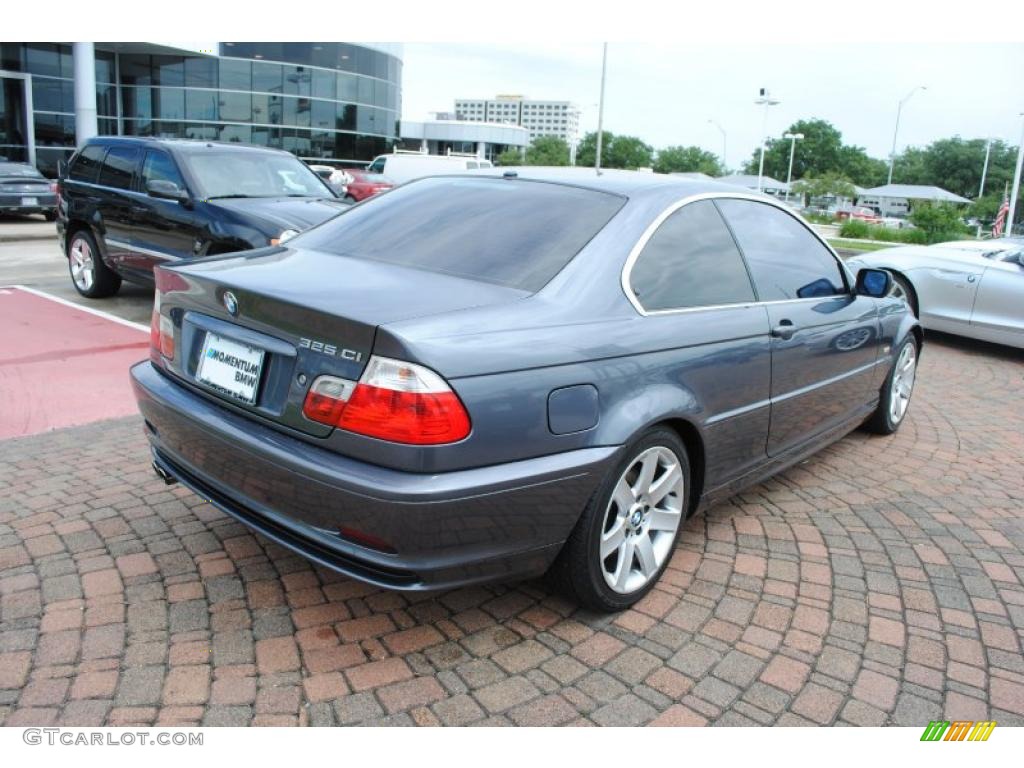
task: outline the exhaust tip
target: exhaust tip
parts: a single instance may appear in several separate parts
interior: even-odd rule
[[[179,481],[169,473],[154,460],[151,465],[155,473],[163,480],[166,485],[173,485]]]

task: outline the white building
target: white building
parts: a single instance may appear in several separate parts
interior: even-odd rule
[[[857,205],[871,208],[879,212],[884,217],[906,217],[912,210],[915,201],[944,202],[961,205],[971,203],[969,200],[936,186],[897,184],[888,184],[879,187],[858,191]]]
[[[530,100],[521,95],[499,95],[492,99],[455,99],[455,111],[459,120],[496,123],[521,126],[527,130],[531,141],[539,136],[555,136],[561,138],[571,145],[577,140],[579,127],[579,109],[569,101]]]
[[[510,149],[525,150],[529,143],[527,131],[521,127],[508,124],[488,123],[443,119],[424,121],[413,121],[402,119],[400,128],[401,145],[404,150],[415,150],[430,154],[474,154],[478,157],[492,161],[504,151]]]

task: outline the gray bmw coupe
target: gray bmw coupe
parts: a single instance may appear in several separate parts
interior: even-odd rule
[[[684,518],[806,457],[861,424],[881,434],[894,432],[907,415],[922,332],[885,271],[866,269],[852,276],[825,242],[795,213],[767,198],[715,183],[638,173],[532,168],[423,179],[384,193],[281,245],[158,269],[151,358],[131,370],[158,474],[183,483],[267,538],[355,578],[397,589],[429,590],[550,573],[573,598],[596,609],[620,610],[640,600],[666,569]]]

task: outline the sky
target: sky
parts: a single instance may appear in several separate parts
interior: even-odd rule
[[[889,157],[898,102],[919,84],[928,89],[916,92],[902,110],[897,147],[923,146],[937,139],[959,135],[965,138],[993,136],[1016,146],[1020,140],[1024,107],[1024,43],[908,43],[764,44],[738,41],[712,44],[609,43],[604,125],[607,131],[636,135],[657,148],[675,144],[698,145],[721,156],[723,148],[722,133],[708,120],[715,119],[726,131],[727,164],[735,170],[759,145],[763,109],[752,103],[763,86],[781,103],[768,109],[767,133],[778,137],[797,118],[823,118],[841,130],[844,142],[864,147],[872,157]],[[404,47],[403,117],[412,120],[429,119],[428,112],[453,111],[455,98],[490,98],[499,93],[574,101],[582,110],[582,131],[596,130],[601,66],[601,43],[567,43],[555,44],[406,43]]]

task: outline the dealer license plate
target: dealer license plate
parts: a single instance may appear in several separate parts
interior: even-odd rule
[[[228,339],[208,331],[204,342],[197,372],[198,380],[223,393],[249,404],[254,403],[256,399],[265,352],[259,348]]]
[[[21,202],[22,206],[38,206],[38,198],[34,197],[22,197]]]

